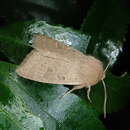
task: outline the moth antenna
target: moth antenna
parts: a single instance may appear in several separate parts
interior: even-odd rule
[[[90,102],[91,104],[92,102],[92,101],[90,97],[91,87],[92,86],[88,86],[87,89],[87,97]]]
[[[111,64],[111,60],[110,60],[105,69],[104,72],[105,73],[110,65]]]
[[[104,114],[104,118],[106,118],[106,110],[107,98],[107,94],[106,85],[103,79],[102,81],[104,89],[104,103],[103,108]]]

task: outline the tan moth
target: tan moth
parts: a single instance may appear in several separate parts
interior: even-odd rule
[[[108,65],[104,71],[102,62],[92,56],[87,56],[77,50],[70,47],[56,40],[55,40],[43,35],[35,35],[33,41],[33,47],[34,49],[29,53],[18,67],[16,70],[17,74],[22,77],[32,80],[47,83],[57,84],[72,85],[74,86],[71,90],[65,93],[64,96],[70,93],[75,90],[83,88],[87,88],[88,89],[87,94],[88,99],[91,101],[89,95],[91,87],[92,86],[96,84],[100,81],[102,81],[104,88],[105,92],[104,105],[104,118],[106,115],[106,98],[107,100],[106,89],[105,84],[103,80],[105,77],[105,70],[106,72]]]

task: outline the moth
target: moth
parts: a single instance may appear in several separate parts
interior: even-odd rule
[[[82,53],[79,51],[58,41],[43,35],[35,35],[33,39],[33,45],[32,45],[34,49],[29,53],[18,67],[17,66],[16,72],[18,75],[24,78],[28,79],[45,83],[58,84],[69,85],[73,85],[73,88],[64,94],[64,96],[70,93],[75,90],[83,88],[87,88],[87,96],[90,101],[91,101],[89,94],[90,94],[91,86],[95,85],[96,84],[100,81],[102,81],[104,88],[105,93],[104,104],[104,118],[106,115],[106,101],[107,99],[106,88],[105,84],[103,80],[105,77],[105,73],[108,67],[108,65],[104,71],[103,66],[103,65],[101,61],[92,56],[87,56]]]

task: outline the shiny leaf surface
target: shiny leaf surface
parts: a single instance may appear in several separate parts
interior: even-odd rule
[[[17,126],[16,127],[15,129],[19,130],[20,129],[29,129],[34,130],[44,128],[48,130],[62,130],[67,129],[71,130],[71,129],[75,128],[78,130],[84,130],[88,129],[89,130],[96,129],[97,127],[102,130],[104,127],[98,118],[96,113],[92,108],[90,104],[86,103],[86,101],[73,94],[71,94],[62,99],[60,98],[66,90],[66,88],[62,86],[58,86],[45,84],[27,80],[21,78],[16,75],[15,70],[15,66],[12,64],[7,63],[3,62],[0,62],[0,81],[1,91],[5,92],[6,96],[8,96],[6,99],[4,95],[0,94],[4,99],[4,103],[2,98],[0,100],[0,106],[1,116],[5,115],[4,116],[5,119],[8,115],[8,122],[3,123],[1,122],[3,125],[2,127],[6,126],[5,129],[8,125],[6,123],[10,124],[11,120],[15,122],[15,125],[11,127],[13,128],[11,129],[14,130],[13,127]]]

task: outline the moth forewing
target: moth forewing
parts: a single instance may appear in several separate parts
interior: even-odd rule
[[[37,51],[35,49],[31,51],[23,61],[20,66],[16,69],[17,74],[25,78],[30,79],[36,81],[47,83],[60,84],[76,85],[80,85],[83,81],[83,79],[81,77],[78,72],[78,64],[73,65],[70,63],[57,59],[44,56],[40,55],[42,54]]]
[[[32,47],[37,50],[41,53],[41,55],[50,57],[54,58],[62,60],[61,61],[65,60],[67,62],[72,62],[70,61],[74,62],[79,60],[80,59],[84,58],[84,57],[83,53],[80,52],[75,49],[71,48],[73,47],[67,46],[67,45],[63,43],[48,37],[43,35],[35,35],[34,39],[33,37],[33,42]]]

